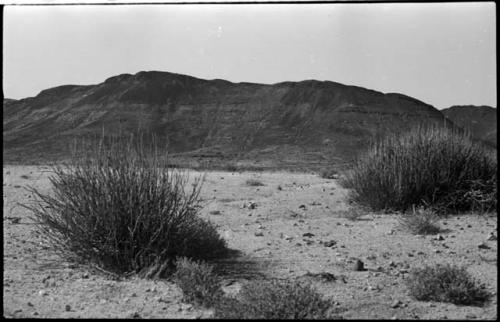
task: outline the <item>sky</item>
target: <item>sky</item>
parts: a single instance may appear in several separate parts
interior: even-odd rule
[[[206,5],[166,5],[8,6],[4,7],[3,82],[4,97],[17,99],[34,96],[44,89],[66,84],[97,84],[114,75],[154,70],[185,74],[205,79],[224,79],[234,82],[272,83],[310,79],[325,80],[364,87],[383,92],[397,92],[417,98],[440,109],[455,105],[488,105],[496,107],[496,22],[494,2],[468,3],[456,3],[308,4]]]

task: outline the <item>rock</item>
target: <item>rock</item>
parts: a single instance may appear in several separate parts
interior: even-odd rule
[[[84,279],[88,279],[90,276],[88,272],[86,272],[82,274],[82,278]]]
[[[482,243],[478,245],[478,248],[483,249],[488,249],[492,248],[490,247],[484,243]]]
[[[131,318],[136,319],[140,319],[141,317],[139,313],[140,312],[135,311],[137,312],[132,313],[130,316]]]
[[[398,300],[394,300],[392,304],[391,303],[391,308],[395,308],[399,307],[402,303],[402,302]]]
[[[299,209],[303,209],[306,210],[306,206],[302,204],[302,205],[299,206]]]
[[[312,238],[311,237],[315,236],[315,235],[309,232],[305,233],[301,236],[306,237]]]
[[[497,237],[492,231],[488,236],[487,240],[492,241],[497,240]]]
[[[27,302],[27,305],[31,307],[35,306],[34,305],[33,303],[29,302]]]
[[[33,315],[34,316],[38,316],[39,314],[37,311],[33,312],[32,316]]]
[[[254,235],[258,237],[263,236],[263,232],[255,232]]]
[[[217,210],[212,210],[214,211],[210,211],[209,214],[212,215],[221,215],[221,211]]]
[[[435,239],[436,240],[440,241],[444,240],[444,237],[442,235],[438,234]]]
[[[332,240],[328,241],[322,244],[326,247],[331,247],[335,246],[337,242],[335,240]]]
[[[356,260],[353,266],[353,270],[356,271],[365,271],[366,269],[364,268],[364,264],[361,260],[357,259]]]
[[[37,293],[41,296],[45,296],[48,295],[48,292],[44,290],[41,290]]]
[[[131,294],[131,297],[137,297],[137,294],[135,292]]]
[[[467,313],[466,316],[467,319],[474,319],[478,317],[476,315],[471,313]]]
[[[67,304],[66,306],[65,304],[65,311],[67,312],[71,311],[71,306]]]

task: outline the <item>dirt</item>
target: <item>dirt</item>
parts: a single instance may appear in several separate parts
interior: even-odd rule
[[[248,280],[264,278],[300,279],[310,281],[322,294],[335,300],[341,315],[348,319],[497,319],[497,240],[488,240],[489,233],[497,231],[497,217],[473,214],[443,218],[439,224],[446,230],[439,235],[443,237],[414,235],[402,229],[395,214],[366,213],[352,221],[345,215],[349,208],[345,198],[347,191],[334,179],[323,179],[314,174],[277,172],[242,173],[220,172],[208,172],[202,193],[204,207],[200,215],[215,223],[230,247],[241,252],[238,257],[217,263],[223,278],[226,292],[236,292]],[[40,166],[3,166],[3,207],[4,261],[3,304],[5,317],[76,318],[210,318],[213,311],[206,309],[198,309],[182,302],[182,293],[173,282],[161,280],[146,280],[135,277],[118,279],[86,266],[64,261],[51,252],[50,245],[43,243],[28,211],[16,204],[34,199],[23,187],[30,185],[48,192],[50,188],[48,167]],[[449,263],[467,266],[469,272],[486,286],[493,295],[490,302],[482,307],[456,305],[448,303],[417,301],[409,295],[405,283],[409,269],[434,263]],[[247,179],[260,180],[265,186],[247,186]],[[365,270],[354,270],[360,266],[360,260]],[[477,247],[483,243],[488,247]]]

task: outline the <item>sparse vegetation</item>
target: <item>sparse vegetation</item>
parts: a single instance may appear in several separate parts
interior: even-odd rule
[[[321,178],[330,179],[337,179],[338,177],[338,171],[334,169],[330,168],[325,168],[320,171],[320,176]]]
[[[249,179],[246,181],[246,185],[249,186],[264,186],[265,184],[261,181],[257,179],[252,179],[254,178],[250,179]]]
[[[437,223],[439,218],[432,210],[426,209],[422,207],[409,213],[401,215],[399,220],[402,227],[414,234],[426,235],[430,235],[440,233],[441,229]]]
[[[213,271],[213,267],[206,263],[193,261],[186,258],[181,258],[176,261],[176,271],[173,276],[173,278],[176,283],[181,289],[183,293],[183,299],[189,303],[206,307],[210,307],[219,300],[223,293],[220,286],[220,279]]]
[[[350,207],[348,210],[342,211],[339,213],[341,217],[345,218],[351,221],[356,221],[360,219],[364,214],[364,211],[360,209],[357,207]]]
[[[427,301],[449,302],[459,305],[472,305],[481,306],[488,300],[489,294],[485,289],[484,285],[480,284],[470,276],[464,267],[458,267],[448,264],[444,265],[428,266],[422,268],[416,269],[411,272],[407,282],[409,288],[410,294],[418,300]]]
[[[154,141],[147,147],[141,137],[131,137],[129,141],[105,137],[96,144],[76,147],[69,163],[54,166],[50,182],[54,193],[47,194],[33,188],[29,188],[36,198],[35,204],[23,205],[32,211],[35,221],[56,250],[66,257],[81,261],[94,263],[104,269],[117,273],[135,272],[147,277],[160,277],[171,271],[175,258],[179,256],[204,260],[224,256],[227,249],[225,243],[212,224],[198,217],[199,194],[202,181],[198,176],[190,186],[188,174],[179,170],[171,169]]]
[[[310,286],[296,281],[280,280],[266,280],[264,281],[255,281],[243,286],[237,298],[233,298],[223,297],[215,306],[215,312],[214,317],[221,319],[327,319],[335,317],[331,310],[333,304],[331,300],[325,299]]]
[[[427,127],[419,126],[402,135],[393,134],[375,143],[367,153],[358,159],[353,168],[342,182],[345,187],[352,189],[351,199],[359,204],[371,207],[374,210],[394,210],[405,211],[413,206],[427,205],[440,213],[480,210],[486,212],[496,209],[496,194],[497,162],[496,155],[485,146],[472,140],[469,134],[463,132],[442,127]]]

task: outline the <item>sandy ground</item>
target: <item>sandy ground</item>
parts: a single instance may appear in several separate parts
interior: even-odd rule
[[[497,216],[469,215],[445,218],[439,224],[448,231],[441,234],[445,240],[436,240],[435,236],[416,236],[401,229],[395,215],[366,214],[356,221],[351,221],[341,216],[348,207],[344,198],[347,192],[334,180],[323,179],[313,174],[208,172],[202,193],[204,206],[201,215],[218,225],[221,235],[227,240],[230,247],[241,252],[241,257],[220,264],[224,273],[225,292],[236,292],[242,284],[251,279],[272,277],[309,280],[320,292],[336,301],[342,316],[348,319],[497,319],[497,241],[487,240],[489,233],[497,231]],[[181,291],[172,282],[145,280],[134,278],[118,280],[86,267],[63,261],[51,252],[49,246],[42,243],[26,209],[17,206],[17,202],[28,202],[32,197],[23,187],[28,184],[49,192],[48,168],[41,166],[3,166],[3,245],[4,257],[3,304],[5,317],[75,318],[209,318],[212,312],[183,303]],[[487,286],[488,290],[494,294],[490,303],[483,307],[457,306],[449,303],[421,302],[411,298],[404,284],[409,269],[433,263],[452,263],[467,266],[469,272]],[[246,185],[246,180],[251,178],[261,180],[266,186],[254,187]],[[365,262],[366,271],[353,271],[355,259]],[[315,277],[315,273],[330,273],[336,278],[332,281]],[[490,249],[477,248],[483,241]]]

